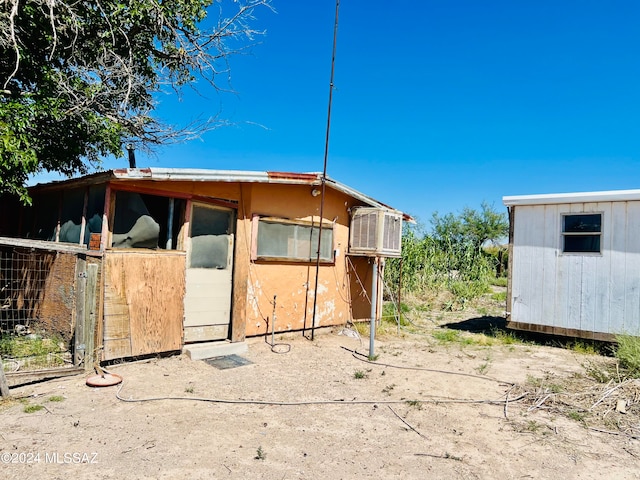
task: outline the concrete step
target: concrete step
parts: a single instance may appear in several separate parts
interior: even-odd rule
[[[216,342],[212,342],[193,344],[184,346],[182,352],[188,355],[191,360],[199,360],[236,354],[241,354],[248,351],[248,346],[246,342],[237,342],[220,341]]]

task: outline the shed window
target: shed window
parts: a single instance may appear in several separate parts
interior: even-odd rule
[[[320,230],[319,225],[306,221],[299,220],[293,221],[268,217],[254,217],[254,227],[258,231],[254,234],[255,242],[253,259],[288,261],[295,262],[311,262],[317,260],[318,235]],[[333,223],[322,224],[320,248],[320,261],[327,263],[333,262]]]
[[[602,214],[569,214],[563,216],[562,228],[563,250],[564,253],[601,253]]]

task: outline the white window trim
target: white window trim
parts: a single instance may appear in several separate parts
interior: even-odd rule
[[[603,244],[603,237],[605,218],[604,211],[590,211],[586,212],[561,212],[560,217],[560,247],[559,249],[560,255],[575,256],[602,256]],[[600,215],[600,232],[564,232],[564,219],[568,216],[577,216],[580,215]],[[600,250],[597,252],[564,252],[565,244],[565,236],[600,236]]]

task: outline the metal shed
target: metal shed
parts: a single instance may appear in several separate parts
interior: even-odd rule
[[[640,335],[640,190],[592,192],[517,196],[504,196],[503,201],[508,208],[510,224],[509,243],[509,282],[507,296],[507,327],[516,329],[608,341],[614,339],[617,334]]]

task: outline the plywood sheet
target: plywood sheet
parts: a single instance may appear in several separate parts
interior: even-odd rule
[[[113,356],[121,345],[114,340],[125,340],[129,334],[132,356],[176,350],[182,347],[182,322],[184,314],[183,301],[185,286],[185,255],[180,252],[145,253],[126,251],[128,252],[110,252],[105,255],[105,298],[104,317],[105,359],[118,358]],[[109,340],[115,341],[111,345],[119,347],[111,352]]]

